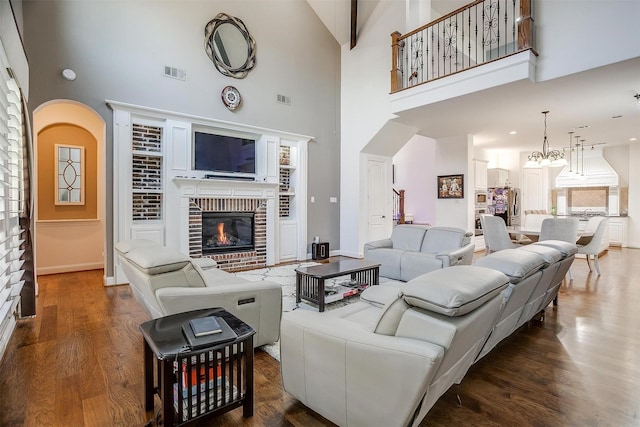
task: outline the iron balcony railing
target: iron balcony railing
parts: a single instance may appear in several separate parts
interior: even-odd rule
[[[405,210],[404,206],[405,202],[405,190],[397,190],[393,189],[393,219],[396,224],[405,224]]]
[[[392,34],[392,55],[391,88],[392,93],[478,66],[532,48],[533,18],[531,12],[531,0],[478,0],[413,31],[402,36],[398,31]]]

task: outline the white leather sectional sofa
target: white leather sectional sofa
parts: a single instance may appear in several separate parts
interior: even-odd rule
[[[473,265],[462,265],[433,271],[417,277],[403,285],[370,287],[363,293],[359,302],[324,313],[298,310],[283,314],[281,330],[281,367],[284,388],[304,404],[340,426],[417,426],[440,396],[452,385],[461,382],[472,364],[489,353],[498,343],[540,312],[554,299],[563,278],[573,261],[577,248],[573,244],[557,241],[546,241],[521,248],[502,251],[481,258]]]
[[[380,275],[386,277],[406,282],[420,275],[431,271],[456,265],[466,265],[471,264],[475,246],[471,241],[472,233],[454,227],[430,227],[415,225],[403,224],[394,227],[390,238],[364,243],[364,259],[380,263]]]
[[[116,243],[116,248],[120,262],[136,299],[147,311],[152,318],[204,308],[222,307],[255,329],[254,347],[278,341],[282,308],[282,290],[279,284],[267,281],[251,282],[217,268],[215,261],[207,258],[191,258],[180,252],[149,240],[133,240]]]

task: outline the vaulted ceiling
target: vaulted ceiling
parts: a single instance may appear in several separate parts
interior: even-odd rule
[[[352,0],[306,0],[331,33],[341,46],[350,41],[351,21],[351,8]],[[356,34],[367,20],[380,1],[381,0],[357,0],[357,21]]]
[[[542,111],[550,110],[548,117],[549,141],[553,148],[569,145],[568,132],[573,131],[591,143],[602,142],[613,145],[636,143],[640,144],[640,105],[633,96],[640,91],[640,58],[630,60],[541,83],[525,81],[503,86],[440,102],[401,114],[399,121],[417,127],[422,134],[435,138],[452,135],[452,131],[474,135],[475,145],[489,149],[503,149],[516,147],[522,150],[541,149],[544,126]],[[351,0],[306,0],[340,44],[348,43],[350,39]],[[468,3],[468,0],[431,0],[432,16],[442,16]],[[374,10],[382,0],[358,0],[357,31],[361,29]],[[639,140],[630,141],[633,136]]]

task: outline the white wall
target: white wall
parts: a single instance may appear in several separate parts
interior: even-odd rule
[[[0,40],[3,46],[8,59],[16,81],[20,87],[25,98],[29,99],[29,66],[20,38],[20,28],[22,24],[22,1],[14,1],[13,10],[9,0],[0,0]]]
[[[640,248],[640,191],[636,190],[629,192],[629,207],[628,230],[628,235],[629,247]],[[635,166],[629,168],[629,182],[636,183],[640,183],[640,170],[637,166],[640,162],[640,144],[629,145],[629,164]]]
[[[405,212],[414,215],[414,223],[435,223],[435,206],[437,194],[433,173],[436,161],[436,141],[416,134],[413,138],[392,157],[395,171],[395,180],[394,189],[405,189]]]
[[[357,256],[361,254],[367,231],[366,206],[366,196],[363,192],[365,172],[361,170],[361,152],[391,117],[389,99],[390,82],[389,78],[391,33],[404,25],[403,1],[397,1],[381,1],[359,33],[357,46],[350,51],[348,44],[342,45],[341,104],[342,117],[341,124],[341,175],[340,190],[341,194],[340,219],[341,228],[340,249],[343,254]]]
[[[312,236],[321,235],[335,248],[339,248],[340,225],[338,204],[330,203],[330,197],[339,195],[340,167],[340,47],[305,0],[264,1],[260,0],[230,1],[216,0],[102,1],[51,0],[47,1],[24,1],[23,8],[25,35],[24,40],[32,71],[31,78],[32,89],[29,107],[31,111],[43,103],[55,99],[69,99],[81,102],[96,110],[106,122],[107,184],[107,247],[112,248],[113,209],[111,184],[113,180],[112,161],[112,113],[105,104],[106,99],[159,109],[313,136],[314,140],[309,145],[308,194],[316,199],[308,215],[308,233],[309,249]],[[242,80],[225,77],[216,70],[204,51],[204,25],[222,11],[242,19],[257,42],[257,66]],[[243,98],[242,106],[233,113],[222,104],[220,93],[226,85],[236,86]],[[163,77],[165,64],[186,70],[186,81]],[[71,67],[79,76],[72,82],[62,80],[60,70]],[[290,96],[291,106],[276,103],[276,94]],[[107,271],[113,271],[112,251],[108,250]]]
[[[533,9],[536,32],[535,47],[539,54],[536,72],[536,81],[549,80],[640,56],[640,43],[638,43],[637,22],[640,15],[640,2],[636,0],[581,1],[577,0],[534,0]]]
[[[464,174],[464,199],[437,199],[435,206],[436,212],[435,225],[440,226],[458,227],[470,231],[474,229],[474,208],[473,197],[474,191],[472,155],[473,151],[472,135],[464,135],[438,139],[436,145],[435,175],[443,175]]]

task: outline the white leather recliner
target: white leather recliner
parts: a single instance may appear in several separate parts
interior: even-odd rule
[[[380,263],[380,276],[403,281],[408,281],[422,274],[435,270],[449,267],[455,265],[469,265],[472,261],[475,244],[471,242],[472,233],[453,227],[428,227],[417,225],[402,224],[395,226],[389,238],[364,243],[364,258],[370,261]]]
[[[274,342],[279,339],[282,308],[282,291],[280,285],[269,281],[251,282],[217,268],[214,260],[202,258],[193,259],[182,253],[149,240],[134,240],[120,242],[115,246],[124,272],[136,299],[153,318],[204,308],[221,307],[255,328],[254,347]]]
[[[384,295],[381,299],[390,298],[382,308],[375,302],[358,302],[339,309],[321,313],[301,310],[284,313],[281,330],[281,368],[284,388],[304,404],[340,426],[400,426],[417,425],[441,395],[453,384],[462,380],[488,336],[503,306],[503,291],[509,284],[508,278],[498,271],[476,266],[455,266],[428,273],[403,285],[402,290],[383,286],[372,286],[363,293],[363,301],[371,293]]]

